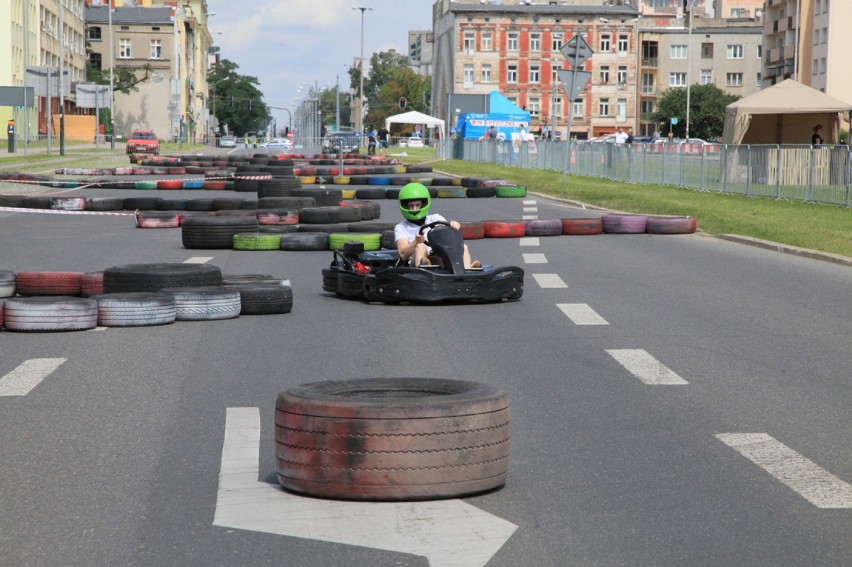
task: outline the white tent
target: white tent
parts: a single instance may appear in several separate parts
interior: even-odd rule
[[[428,126],[438,127],[441,139],[445,139],[445,121],[441,119],[433,117],[417,111],[411,111],[404,113],[388,117],[385,121],[385,128],[389,130],[392,123],[417,124]]]

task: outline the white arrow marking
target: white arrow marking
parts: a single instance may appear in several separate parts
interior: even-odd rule
[[[460,500],[445,500],[418,502],[352,502],[303,497],[283,491],[278,485],[259,481],[260,421],[258,408],[228,408],[215,514],[213,525],[367,547],[424,556],[433,567],[467,567],[484,566],[516,530],[518,526],[481,510]]]

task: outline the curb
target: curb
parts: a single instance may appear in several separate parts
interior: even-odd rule
[[[722,234],[716,236],[717,238],[733,242],[752,246],[780,253],[824,261],[831,263],[852,267],[852,258],[836,254],[807,249],[749,237],[732,234]]]

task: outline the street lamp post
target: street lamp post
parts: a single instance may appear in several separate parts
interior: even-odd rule
[[[690,122],[690,103],[691,81],[691,56],[692,47],[691,42],[693,23],[693,13],[695,0],[689,0],[688,5],[689,12],[688,29],[687,58],[687,67],[686,80],[687,84],[686,99],[685,135],[686,140],[689,138]]]
[[[359,91],[359,100],[358,111],[356,117],[356,131],[362,132],[363,128],[363,119],[364,97],[363,87],[364,79],[364,69],[363,65],[364,57],[364,15],[366,10],[372,10],[372,8],[360,6],[351,8],[361,11],[361,40],[359,66],[359,78],[360,82]]]

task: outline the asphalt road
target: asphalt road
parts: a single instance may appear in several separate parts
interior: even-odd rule
[[[476,530],[498,518],[518,527],[503,545],[482,553],[490,566],[735,565],[852,565],[852,393],[848,370],[852,364],[852,273],[848,267],[781,254],[703,236],[594,235],[470,241],[474,257],[490,264],[514,264],[526,268],[526,291],[521,301],[497,305],[385,306],[338,299],[321,291],[321,272],[332,253],[184,250],[179,229],[137,230],[129,218],[0,212],[0,270],[95,271],[119,264],[181,261],[206,256],[225,273],[266,273],[292,280],[293,313],[153,327],[65,333],[0,333],[0,378],[35,357],[67,359],[25,396],[0,397],[0,564],[22,566],[88,565],[204,565],[375,566],[428,565],[425,557],[386,550],[382,533],[357,546],[270,532],[276,517],[258,512],[251,529],[214,526],[228,408],[257,408],[261,423],[258,482],[275,484],[273,421],[276,393],[303,382],[364,377],[427,376],[482,381],[505,389],[512,403],[510,479],[501,490],[463,500],[485,513],[461,528]],[[532,196],[525,199],[435,200],[432,210],[462,220],[556,218],[586,214],[560,203]],[[357,509],[329,507],[322,519],[304,520],[304,529],[328,527],[346,537],[381,521],[388,505],[374,504]],[[273,491],[246,503],[248,511],[276,505],[298,525],[302,507],[325,504]],[[413,535],[459,521],[438,511],[419,516]],[[437,551],[431,565],[474,564]],[[380,220],[397,220],[396,202],[386,201]],[[122,192],[87,190],[68,194],[111,197]],[[421,545],[441,549],[443,541],[425,541]]]

